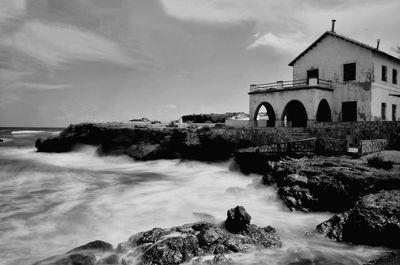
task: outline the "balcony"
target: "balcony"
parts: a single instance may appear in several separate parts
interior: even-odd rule
[[[332,86],[332,82],[329,80],[320,79],[316,78],[309,78],[311,79],[306,79],[286,81],[279,81],[271,83],[260,84],[256,84],[250,85],[250,93],[264,93],[295,90],[310,89],[320,89],[324,90],[333,91]]]

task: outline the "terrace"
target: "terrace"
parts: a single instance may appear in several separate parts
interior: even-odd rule
[[[267,93],[285,91],[295,90],[312,89],[320,89],[329,91],[333,91],[332,86],[332,81],[316,78],[310,78],[308,79],[295,80],[287,81],[277,81],[272,83],[258,84],[254,84],[250,85],[250,94]]]

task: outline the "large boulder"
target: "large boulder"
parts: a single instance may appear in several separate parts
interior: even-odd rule
[[[227,213],[227,218],[225,222],[225,226],[227,230],[231,232],[236,233],[243,231],[247,231],[249,224],[250,226],[251,217],[246,211],[244,207],[242,206],[238,206],[236,207],[228,210]]]
[[[317,232],[324,233],[327,237],[335,239],[339,241],[357,243],[355,244],[379,245],[395,248],[400,248],[400,191],[396,190],[394,191],[381,191],[375,194],[366,195],[351,209],[343,213],[334,216],[328,220],[322,223],[317,226]]]

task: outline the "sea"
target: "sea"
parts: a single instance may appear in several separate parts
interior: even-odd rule
[[[28,265],[51,256],[64,253],[76,247],[95,240],[107,241],[115,246],[119,243],[127,240],[131,235],[157,227],[166,228],[199,221],[204,214],[211,215],[221,222],[225,221],[227,210],[238,205],[243,205],[252,217],[252,223],[262,226],[270,225],[276,228],[283,242],[283,247],[279,249],[261,250],[229,256],[238,264],[253,264],[284,265],[289,264],[360,265],[386,251],[382,248],[371,247],[338,243],[320,236],[307,236],[307,232],[311,231],[321,222],[331,217],[332,213],[313,213],[291,212],[278,200],[276,188],[259,185],[260,175],[246,175],[230,170],[231,161],[220,163],[208,163],[174,160],[163,160],[140,162],[124,156],[98,156],[95,146],[79,146],[69,153],[38,153],[33,145],[38,137],[55,137],[62,128],[0,128],[0,138],[4,140],[0,145],[0,265]]]

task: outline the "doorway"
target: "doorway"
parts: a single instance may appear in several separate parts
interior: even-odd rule
[[[347,102],[342,102],[342,121],[347,122],[357,121],[357,102],[355,101],[349,101]]]
[[[311,69],[307,71],[307,84],[309,84],[309,79],[319,79],[319,69]]]

